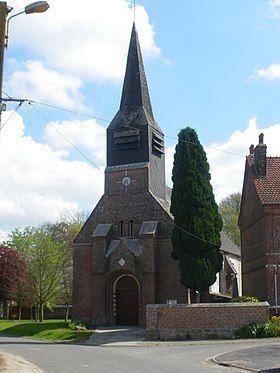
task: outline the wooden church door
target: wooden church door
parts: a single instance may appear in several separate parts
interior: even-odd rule
[[[138,284],[136,280],[131,276],[123,276],[117,281],[116,288],[116,321],[117,325],[138,325],[139,319],[139,293]]]

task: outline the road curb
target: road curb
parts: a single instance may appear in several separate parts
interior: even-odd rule
[[[234,362],[224,362],[220,361],[215,358],[210,359],[216,364],[220,366],[222,366],[227,367],[240,369],[252,372],[258,372],[260,371],[253,368],[245,367],[237,362],[233,363]]]

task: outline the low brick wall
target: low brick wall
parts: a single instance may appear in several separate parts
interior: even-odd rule
[[[158,305],[154,304],[147,305],[146,310],[146,326],[147,338],[152,340],[165,339],[163,340],[186,339],[201,339],[218,337],[225,338],[230,338],[234,335],[234,331],[240,327],[254,322],[263,323],[270,319],[270,305],[266,302],[260,302],[258,303],[215,303],[193,304],[189,305],[185,304],[178,304],[174,305],[162,304]]]

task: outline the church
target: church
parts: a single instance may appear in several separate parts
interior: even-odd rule
[[[107,162],[105,172],[105,188],[104,193],[82,228],[75,240],[73,246],[73,319],[95,326],[100,325],[146,325],[146,304],[163,303],[175,300],[179,303],[187,303],[187,290],[180,283],[179,263],[171,258],[172,247],[171,236],[173,225],[173,218],[170,212],[171,189],[165,185],[165,153],[163,132],[155,120],[153,114],[143,62],[135,24],[133,23],[121,100],[119,109],[107,129]]]

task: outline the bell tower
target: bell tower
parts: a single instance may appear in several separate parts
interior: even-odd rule
[[[159,126],[154,119],[144,67],[137,33],[135,24],[133,24],[127,60],[127,63],[121,99],[120,108],[107,129],[107,165],[105,173],[105,194],[110,195],[119,194],[128,192],[133,193],[150,192],[156,197],[165,200],[165,167],[164,144],[164,136]]]
[[[73,319],[82,321],[90,325],[129,325],[133,324],[146,325],[146,304],[166,303],[167,299],[177,299],[180,304],[185,302],[186,290],[180,283],[180,275],[178,265],[171,257],[172,249],[171,236],[174,224],[170,209],[171,189],[165,186],[165,169],[164,136],[154,118],[136,28],[133,24],[120,106],[118,111],[107,129],[107,163],[105,171],[105,192],[96,205],[73,243]]]

